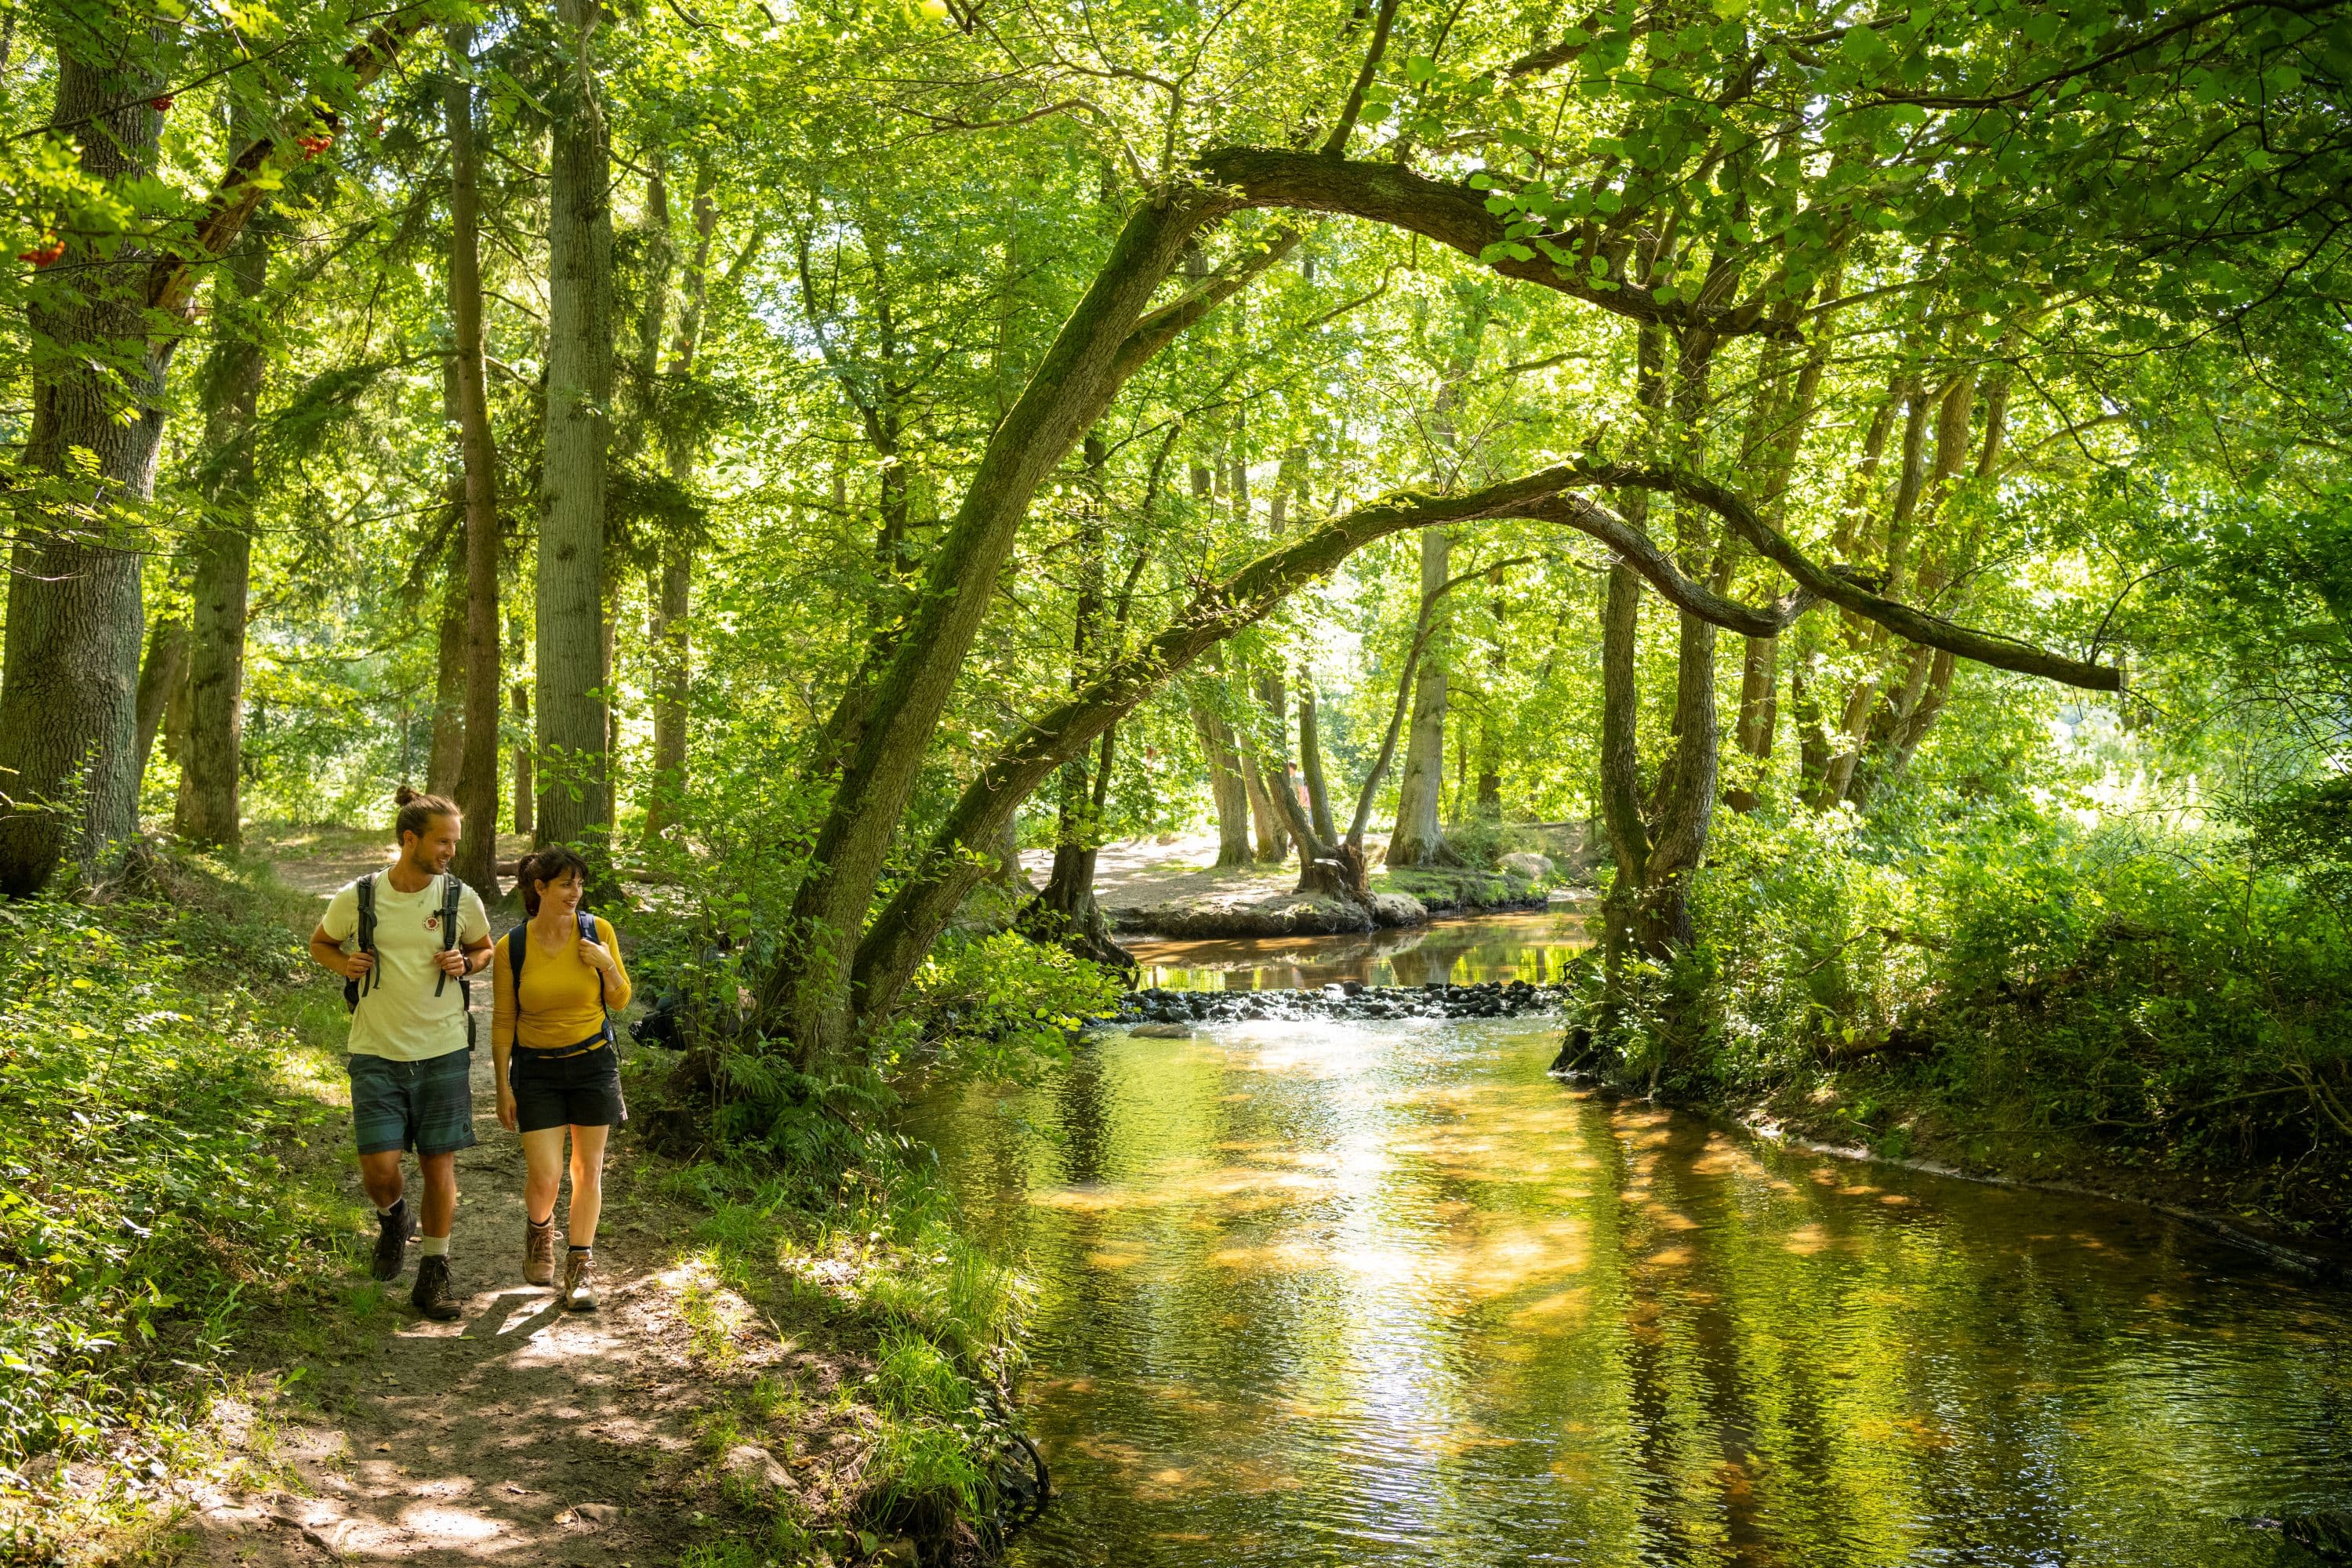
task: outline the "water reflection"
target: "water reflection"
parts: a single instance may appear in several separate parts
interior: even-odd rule
[[[1311,989],[1347,980],[1384,986],[1415,986],[1435,982],[1460,984],[1517,979],[1542,984],[1560,979],[1567,961],[1591,943],[1585,915],[1566,904],[1550,910],[1480,917],[1372,933],[1224,941],[1122,939],[1142,967],[1139,986],[1186,990]]]
[[[1688,1120],[1579,1096],[1543,1077],[1555,1029],[1536,1022],[1235,1025],[1185,1042],[1098,1037],[1055,1081],[1031,1092],[947,1088],[916,1109],[973,1214],[1038,1280],[1036,1364],[1024,1395],[1063,1497],[1014,1553],[1024,1564],[2231,1564],[2293,1562],[2294,1549],[2230,1522],[2231,1514],[2337,1505],[2352,1494],[2352,1363],[2344,1296],[2299,1285],[2143,1212],[1779,1154]]]

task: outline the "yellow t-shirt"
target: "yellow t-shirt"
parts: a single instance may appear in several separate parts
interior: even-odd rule
[[[559,1049],[584,1043],[602,1030],[606,1007],[617,1013],[627,1005],[632,991],[613,927],[601,917],[593,917],[598,942],[613,955],[616,974],[608,980],[579,955],[576,925],[569,931],[560,951],[552,952],[536,942],[527,926],[521,939],[528,948],[523,967],[520,1005],[518,1008],[510,949],[511,934],[499,940],[494,959],[493,1043],[497,1045],[518,1045],[530,1049]]]
[[[429,1060],[467,1047],[462,988],[455,976],[436,989],[443,975],[434,957],[445,946],[440,923],[445,878],[436,876],[419,892],[403,893],[393,887],[387,873],[378,872],[373,887],[375,969],[352,1017],[349,1052],[405,1061]],[[358,921],[357,879],[336,890],[320,924],[329,938],[354,952]],[[458,910],[458,947],[490,934],[487,912],[478,894],[469,887],[463,889]]]

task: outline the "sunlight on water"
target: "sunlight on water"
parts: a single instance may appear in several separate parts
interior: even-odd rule
[[[1062,1496],[1013,1553],[1022,1564],[2282,1564],[2305,1559],[2231,1518],[2352,1500],[2352,1306],[2142,1212],[1790,1155],[1685,1119],[1579,1095],[1545,1077],[1557,1026],[1524,1021],[1235,1025],[1183,1042],[1102,1035],[1034,1091],[944,1087],[914,1110],[911,1131],[935,1140],[968,1207],[1037,1281],[1035,1363],[1023,1396]]]

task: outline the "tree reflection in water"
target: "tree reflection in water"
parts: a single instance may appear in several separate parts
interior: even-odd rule
[[[1544,1078],[1556,1028],[1527,1021],[1240,1024],[1180,1042],[1102,1035],[1034,1089],[944,1086],[912,1109],[910,1130],[934,1140],[970,1210],[1037,1284],[1035,1363],[1023,1397],[1063,1495],[1014,1552],[1026,1564],[1508,1564],[2265,1563],[2294,1549],[2231,1520],[2339,1503],[2352,1492],[2352,1317],[2343,1295],[2295,1283],[2142,1211],[1794,1156],[1670,1114],[1590,1099]]]

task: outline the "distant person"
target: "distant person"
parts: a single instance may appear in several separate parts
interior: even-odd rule
[[[526,1159],[525,1280],[543,1286],[554,1281],[554,1207],[563,1172],[567,1132],[572,1182],[562,1303],[572,1311],[596,1310],[593,1250],[601,1212],[603,1163],[611,1129],[626,1119],[610,1013],[626,1006],[632,991],[612,925],[581,909],[589,868],[575,851],[557,847],[524,858],[517,874],[529,918],[501,942],[494,980],[493,1047],[499,1121],[520,1133]]]
[[[475,1145],[471,1098],[472,1028],[467,977],[487,966],[493,956],[488,921],[479,895],[447,872],[461,835],[461,816],[452,801],[402,786],[396,794],[399,857],[389,868],[363,876],[338,889],[310,941],[314,960],[344,977],[352,1018],[347,1063],[362,1181],[381,1226],[370,1270],[380,1282],[396,1279],[403,1270],[410,1227],[402,1165],[403,1151],[414,1150],[422,1179],[421,1259],[410,1300],[421,1315],[444,1321],[460,1315],[446,1254],[457,1204],[456,1152]]]

